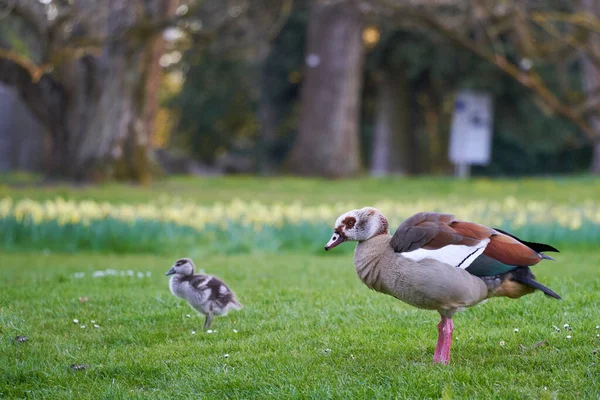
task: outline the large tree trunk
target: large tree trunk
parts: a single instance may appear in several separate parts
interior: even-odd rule
[[[8,60],[0,59],[0,81],[15,88],[23,101],[30,111],[41,123],[47,132],[50,140],[50,148],[45,155],[38,155],[45,158],[49,175],[64,177],[68,176],[69,166],[71,160],[68,151],[68,142],[69,132],[65,122],[68,105],[68,95],[64,87],[52,77],[48,75],[42,76],[39,82],[34,82],[29,72],[22,67]],[[39,135],[46,135],[45,131],[40,130]],[[11,134],[18,134],[17,131]]]
[[[277,136],[277,123],[276,114],[273,105],[267,95],[267,86],[269,83],[265,65],[272,46],[268,43],[262,43],[259,47],[256,65],[259,77],[258,80],[258,117],[260,124],[260,136],[258,142],[257,151],[258,169],[261,174],[266,175],[272,174],[275,168],[275,163],[273,159],[273,149]]]
[[[0,85],[0,173],[8,171],[14,168],[14,163],[12,161],[13,142],[15,135],[12,134],[12,128],[13,122],[12,117],[14,110],[16,107],[16,95],[8,86]]]
[[[583,59],[583,78],[585,90],[592,96],[597,96],[596,94],[600,88],[600,69],[590,60],[584,56]],[[600,139],[596,139],[593,145],[593,152],[592,161],[590,167],[590,173],[600,175]],[[596,0],[582,0],[582,6],[585,11],[589,12],[600,18],[600,3]],[[597,34],[590,34],[588,46],[593,50],[595,54],[600,54],[600,39]],[[600,133],[600,116],[597,114],[591,117],[590,123],[596,132]]]
[[[143,105],[138,92],[141,88],[141,72],[138,63],[142,57],[139,50],[129,48],[127,44],[122,42],[107,46],[102,56],[97,61],[94,80],[101,83],[97,89],[98,97],[94,99],[86,96],[86,101],[81,101],[80,107],[87,107],[88,111],[81,119],[79,115],[71,115],[72,119],[78,122],[79,128],[76,132],[79,139],[76,144],[73,174],[78,179],[101,179],[107,177],[138,180],[145,179],[148,168],[143,158],[148,149],[148,137],[143,118]]]
[[[371,174],[375,176],[383,176],[393,174],[405,175],[410,173],[411,159],[411,136],[409,108],[409,85],[403,70],[399,69],[396,70],[384,67],[380,72],[377,81],[377,89],[376,112],[371,163]]]
[[[76,26],[72,29],[87,29],[86,34],[110,38],[102,44],[100,55],[89,55],[56,65],[52,73],[43,76],[39,82],[33,82],[31,76],[21,67],[9,61],[0,60],[0,79],[18,88],[22,98],[48,130],[51,144],[49,154],[49,175],[55,177],[66,177],[80,180],[115,179],[138,181],[148,181],[151,173],[150,147],[159,76],[158,59],[161,54],[161,32],[150,29],[145,32],[139,28],[168,18],[174,0],[108,0],[100,3],[90,0],[77,2],[81,12],[99,16],[90,20],[94,22],[82,28]]]
[[[153,85],[149,84],[149,79],[157,79],[156,70],[161,51],[157,51],[157,41],[161,41],[160,35],[153,35],[133,41],[116,40],[106,43],[101,56],[89,61],[91,65],[79,65],[87,70],[81,82],[76,82],[80,112],[70,114],[71,124],[78,139],[74,151],[75,155],[72,175],[79,179],[95,179],[112,178],[145,182],[151,178],[150,150],[153,115],[149,112],[154,109],[152,102],[149,108],[146,95],[150,88],[151,102],[156,101],[156,91],[152,91]],[[107,29],[109,37],[118,37],[125,34],[142,16],[138,9],[128,0],[109,0],[108,23]],[[147,9],[151,18],[165,18],[169,9],[169,1],[154,0],[146,4]],[[92,88],[88,93],[82,92],[82,88]]]
[[[145,100],[144,117],[145,129],[148,135],[148,142],[152,144],[156,136],[156,117],[160,108],[159,91],[163,75],[163,70],[159,63],[160,57],[165,53],[165,41],[161,32],[152,37],[146,51],[144,64],[146,65],[145,82]],[[163,0],[158,2],[155,2],[151,10],[154,19],[166,18],[174,15],[179,0]]]
[[[14,88],[0,83],[0,172],[14,170],[42,172],[45,166],[44,162],[45,146],[44,128],[36,117],[32,115],[27,106],[23,104],[22,100]]]
[[[596,140],[597,141],[593,143],[593,152],[592,161],[590,167],[590,173],[597,175],[600,175],[600,141]],[[595,129],[599,132],[600,132],[600,123],[596,122],[595,120],[594,125]]]
[[[353,2],[340,2],[329,5],[325,5],[316,0],[312,4],[308,29],[305,74],[301,95],[301,108],[299,130],[289,161],[289,167],[292,172],[304,175],[335,177],[352,176],[359,172],[361,165],[359,142],[360,89],[362,84],[363,46],[362,38],[363,16]]]

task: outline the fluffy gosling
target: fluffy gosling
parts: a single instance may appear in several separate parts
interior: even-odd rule
[[[188,258],[183,258],[176,261],[172,267],[166,274],[166,276],[173,275],[170,281],[170,291],[176,296],[185,299],[192,308],[205,315],[205,322],[203,326],[204,331],[210,327],[214,315],[223,316],[227,314],[229,310],[238,310],[242,308],[242,304],[238,301],[234,292],[223,282],[219,279],[213,276],[200,274],[194,276],[194,264],[192,260]]]

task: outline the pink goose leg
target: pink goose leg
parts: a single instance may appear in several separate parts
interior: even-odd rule
[[[434,363],[448,364],[450,357],[450,350],[452,339],[453,328],[453,324],[452,319],[444,316],[442,316],[441,321],[438,325],[438,329],[439,335],[437,344],[436,349],[434,355]]]

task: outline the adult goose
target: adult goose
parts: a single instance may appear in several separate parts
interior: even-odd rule
[[[334,227],[334,233],[324,250],[329,250],[346,241],[358,241],[354,256],[355,269],[359,277],[368,287],[419,308],[437,310],[441,315],[441,321],[438,326],[439,335],[433,362],[445,364],[449,362],[453,328],[452,316],[457,311],[477,304],[489,298],[501,296],[515,298],[540,290],[545,294],[556,299],[561,299],[558,294],[536,281],[529,267],[545,259],[554,260],[542,252],[558,250],[549,245],[524,241],[506,232],[474,223],[457,220],[453,215],[431,212],[418,213],[402,222],[392,237],[388,232],[388,221],[380,211],[371,206],[347,212],[338,218]]]

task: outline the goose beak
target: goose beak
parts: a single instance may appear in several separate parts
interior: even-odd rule
[[[345,236],[342,235],[335,231],[332,237],[329,242],[325,245],[324,249],[327,251],[337,246],[342,243],[346,240]]]
[[[176,272],[173,266],[165,275],[167,276],[175,274]]]

